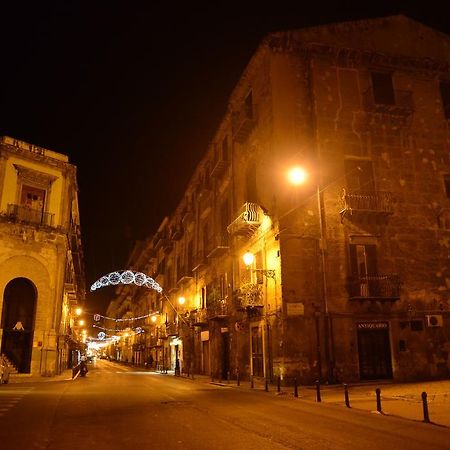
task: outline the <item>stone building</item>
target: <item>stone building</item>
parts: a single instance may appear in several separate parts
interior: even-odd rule
[[[85,294],[83,256],[81,242],[77,194],[76,168],[68,162],[68,156],[8,137],[0,137],[0,315],[1,319],[0,332],[1,352],[20,373],[49,376],[59,373],[72,363],[73,352],[77,347],[75,313],[75,308],[83,303]]]
[[[230,376],[294,379],[308,383],[318,378],[332,382],[387,378],[406,380],[449,376],[450,370],[449,246],[450,240],[450,37],[401,15],[269,34],[261,43],[232,93],[226,113],[177,207],[147,244],[147,268],[164,289],[159,343],[166,349],[164,365],[174,369],[174,356],[182,369],[223,378]],[[291,185],[286,175],[293,166],[303,168],[304,183]]]

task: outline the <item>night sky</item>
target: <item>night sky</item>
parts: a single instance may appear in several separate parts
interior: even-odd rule
[[[304,2],[278,3],[269,9],[260,2],[229,2],[225,10],[193,10],[180,9],[177,2],[127,2],[101,1],[81,2],[63,0],[58,2],[15,2],[1,7],[0,36],[0,135],[7,135],[69,155],[71,162],[78,167],[80,211],[88,286],[104,273],[123,268],[135,240],[144,238],[154,232],[164,217],[174,209],[224,113],[230,93],[263,36],[271,31],[311,26],[334,22],[403,13],[443,32],[450,32],[447,16],[429,2],[338,2],[306,7]],[[90,311],[104,312],[112,292],[106,292],[87,296]]]

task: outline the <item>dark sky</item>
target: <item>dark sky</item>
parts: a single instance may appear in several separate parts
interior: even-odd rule
[[[387,15],[402,12],[442,31],[449,31],[446,14],[428,2],[323,2],[312,2],[308,8],[303,1],[273,4],[269,9],[260,2],[229,2],[226,10],[207,10],[191,2],[192,11],[178,8],[187,2],[75,1],[64,0],[56,2],[39,1],[2,3],[0,26],[0,135],[9,135],[68,155],[78,169],[80,209],[88,286],[104,273],[125,267],[128,253],[136,239],[142,239],[154,232],[165,215],[173,210],[226,109],[228,96],[262,37],[270,31],[318,25],[325,23]],[[88,296],[88,307],[103,313],[111,292]]]

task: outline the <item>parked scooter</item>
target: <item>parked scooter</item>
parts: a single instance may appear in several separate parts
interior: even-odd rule
[[[84,362],[83,359],[80,363],[80,375],[81,377],[85,377],[88,372],[87,364],[85,360]]]

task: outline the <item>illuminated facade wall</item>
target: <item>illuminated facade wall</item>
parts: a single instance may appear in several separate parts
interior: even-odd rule
[[[231,96],[227,112],[176,210],[149,242],[155,273],[174,305],[180,295],[187,299],[178,309],[191,326],[181,326],[176,335],[183,341],[183,368],[222,378],[240,372],[242,378],[253,376],[310,382],[314,379],[348,381],[379,378],[410,379],[449,376],[450,326],[448,259],[450,176],[448,120],[450,116],[449,38],[403,16],[270,34],[257,50]],[[305,184],[295,187],[289,184],[285,174],[291,165],[302,165],[310,175]],[[249,269],[242,263],[242,255],[249,250],[256,257]],[[169,322],[180,322],[164,302]],[[319,210],[318,185],[322,215]]]
[[[84,300],[84,274],[79,221],[75,167],[68,163],[68,158],[64,155],[4,136],[0,141],[0,290],[1,294],[0,303],[1,326],[0,331],[1,350],[20,372],[49,376],[58,373],[70,363],[70,346],[73,342],[72,332],[74,307]],[[30,286],[30,300],[24,300],[25,296],[26,285]]]

